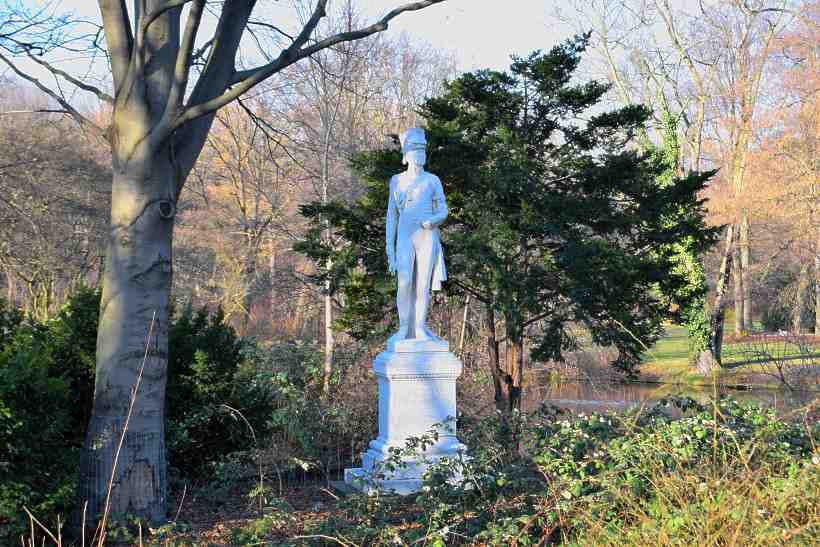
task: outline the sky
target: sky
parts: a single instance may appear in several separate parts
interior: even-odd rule
[[[576,32],[554,18],[555,6],[562,4],[562,0],[446,0],[441,3],[413,12],[406,12],[393,19],[386,34],[395,38],[405,33],[412,43],[425,43],[438,50],[451,54],[456,61],[458,70],[467,71],[484,68],[503,70],[509,67],[511,55],[524,56],[537,49],[547,50]],[[100,57],[92,65],[84,55],[65,53],[56,56],[50,55],[46,59],[65,71],[110,92],[111,80],[107,64]],[[254,15],[295,33],[300,26],[293,7],[295,0],[258,0]],[[95,22],[101,21],[97,0],[22,0],[23,4],[32,9],[45,3],[51,5],[56,14],[68,13]],[[362,12],[364,24],[375,22],[390,10],[412,0],[353,0],[355,7]],[[93,95],[75,89],[70,86],[63,86],[67,99],[79,108],[94,108],[97,100]],[[26,72],[38,78],[49,86],[55,86],[54,77],[40,66],[26,59],[19,59],[18,64]],[[199,46],[211,36],[217,18],[203,19],[199,34]],[[7,66],[0,64],[0,75],[11,75]],[[340,5],[345,0],[330,0],[329,9]],[[312,6],[315,0],[303,0]],[[125,0],[130,7],[134,0]]]
[[[414,38],[428,43],[435,48],[452,52],[461,69],[491,68],[502,69],[508,67],[511,54],[525,55],[536,49],[546,49],[572,34],[572,30],[557,22],[551,15],[558,0],[447,0],[443,3],[415,12],[405,13],[394,19],[387,33],[397,35],[403,32]],[[56,0],[60,9],[98,21],[99,13],[96,0]],[[358,0],[355,4],[373,21],[393,8],[410,0]],[[259,0],[257,10],[280,10],[282,19],[290,19],[285,25],[293,25],[292,13],[287,0]],[[39,0],[27,0],[30,5],[38,4]]]
[[[547,49],[573,33],[567,27],[556,22],[552,15],[554,2],[547,0],[447,0],[442,4],[433,6],[417,12],[401,15],[391,26],[391,32],[404,32],[427,42],[437,48],[452,51],[462,69],[488,68],[501,69],[508,67],[511,54],[525,55],[536,49]],[[384,11],[400,3],[395,0],[362,0],[362,6],[375,12]]]

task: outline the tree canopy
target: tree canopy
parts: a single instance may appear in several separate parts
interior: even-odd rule
[[[506,338],[521,350],[501,375],[514,384],[520,374],[525,340],[529,342],[533,359],[560,359],[563,351],[577,347],[576,325],[583,325],[595,344],[616,346],[620,353],[613,366],[627,373],[635,373],[642,351],[656,339],[668,310],[662,295],[675,293],[686,280],[674,274],[671,244],[684,241],[703,250],[714,241],[715,231],[703,223],[703,203],[697,196],[713,172],[695,173],[660,183],[669,172],[659,155],[642,153],[634,142],[651,113],[641,105],[601,112],[601,103],[610,86],[596,81],[581,83],[572,80],[589,36],[577,36],[549,50],[514,59],[508,72],[482,70],[465,74],[448,84],[444,95],[428,100],[420,109],[426,122],[430,152],[429,170],[442,179],[451,213],[442,230],[449,273],[448,292],[471,294],[502,319]],[[344,243],[335,247],[322,243],[318,227],[299,249],[321,264],[331,257],[333,268],[318,275],[331,280],[331,290],[344,296],[345,309],[339,325],[358,338],[381,335],[389,328],[381,320],[393,305],[392,286],[386,272],[383,222],[389,176],[401,170],[400,152],[385,148],[357,156],[353,165],[367,184],[367,192],[355,203],[310,204],[302,209],[306,217],[327,219]]]

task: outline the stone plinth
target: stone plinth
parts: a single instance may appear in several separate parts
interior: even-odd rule
[[[420,490],[423,475],[429,464],[443,457],[456,458],[466,447],[457,440],[455,428],[456,404],[456,380],[462,372],[462,362],[448,350],[448,343],[439,340],[423,341],[404,340],[390,345],[388,350],[378,355],[372,364],[379,383],[379,433],[362,457],[362,468],[345,469],[345,482],[361,490],[368,491],[378,488],[387,491],[391,490],[399,494],[408,494]],[[404,465],[392,472],[385,469],[383,463],[390,455],[390,448],[405,448],[408,437],[420,437],[430,432],[436,424],[445,424],[438,428],[438,441],[418,456],[404,459]]]

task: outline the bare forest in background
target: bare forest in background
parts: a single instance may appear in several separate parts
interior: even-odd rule
[[[592,50],[587,56],[586,75],[611,82],[610,101],[619,104],[649,104],[656,116],[643,137],[646,143],[659,143],[671,120],[678,138],[680,170],[720,168],[705,197],[712,225],[725,225],[731,238],[702,259],[711,293],[707,300],[713,308],[718,287],[723,306],[734,311],[726,331],[739,336],[755,330],[820,333],[820,141],[820,1],[705,1],[686,12],[668,0],[598,0],[569,2],[554,14],[580,31],[592,31]],[[297,208],[310,201],[354,200],[362,190],[347,162],[355,152],[391,145],[391,136],[420,122],[415,108],[459,72],[455,59],[407,37],[378,35],[318,52],[307,61],[287,68],[258,90],[221,109],[178,205],[173,293],[175,306],[220,307],[240,333],[266,339],[310,339],[326,347],[329,361],[337,335],[331,327],[337,303],[310,281],[311,263],[291,248],[308,229]],[[78,284],[98,284],[110,205],[110,167],[97,136],[83,131],[49,99],[6,72],[0,93],[0,284],[4,298],[40,317],[47,317]],[[474,302],[447,302],[439,296],[434,316],[456,347],[482,329],[483,310]],[[324,23],[325,34],[362,24],[351,5]],[[107,104],[87,109],[86,116],[104,120],[110,113]],[[551,39],[545,28],[545,49]]]
[[[174,262],[174,300],[178,306],[221,308],[240,333],[267,339],[318,339],[324,336],[325,303],[321,288],[310,283],[311,262],[291,249],[307,228],[298,206],[316,200],[353,200],[359,189],[347,163],[354,153],[391,144],[391,136],[419,122],[416,107],[423,99],[435,95],[445,81],[457,73],[454,59],[402,36],[392,39],[380,36],[321,52],[308,61],[287,69],[264,91],[221,109],[201,156],[179,201]],[[2,295],[11,303],[43,318],[56,310],[75,286],[98,284],[110,208],[110,166],[96,136],[82,132],[73,121],[49,110],[49,100],[27,85],[7,77],[2,80],[0,143],[0,254]],[[88,116],[104,118],[110,113],[103,107]]]

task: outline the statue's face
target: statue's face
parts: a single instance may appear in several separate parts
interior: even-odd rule
[[[410,150],[406,152],[404,157],[405,163],[409,164],[413,164],[419,166],[424,166],[427,160],[426,155],[426,150],[422,147]]]

